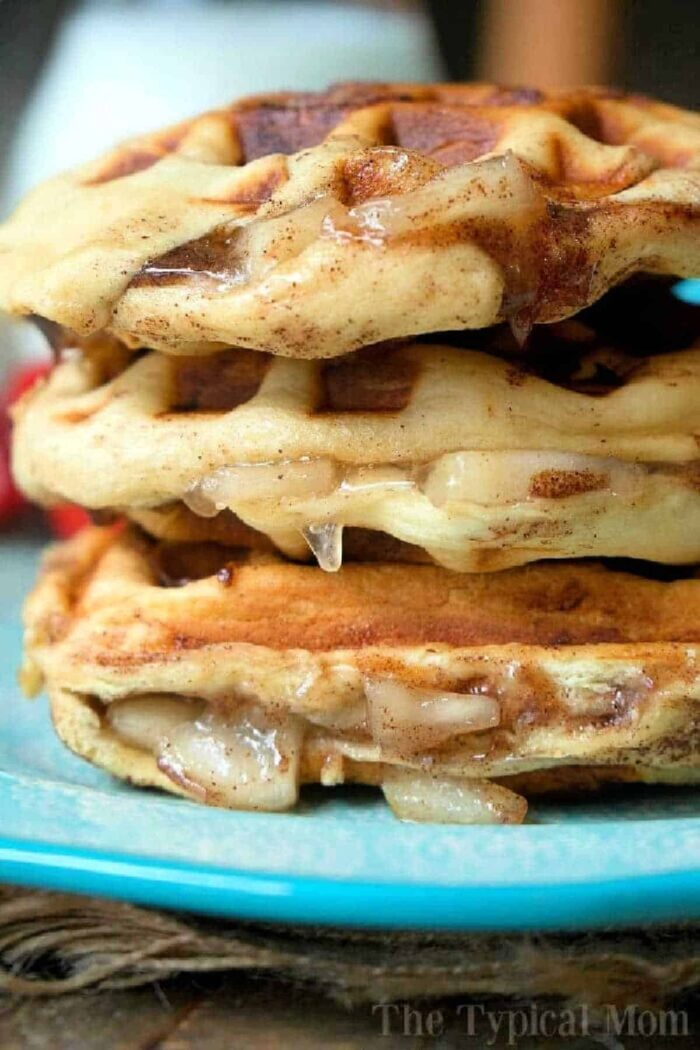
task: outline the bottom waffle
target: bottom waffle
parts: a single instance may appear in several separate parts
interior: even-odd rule
[[[694,782],[700,779],[700,580],[692,577],[661,581],[591,563],[546,563],[490,575],[459,575],[425,564],[353,563],[333,577],[265,552],[240,552],[204,544],[157,544],[135,531],[95,527],[51,551],[26,609],[25,687],[33,692],[46,682],[57,732],[71,749],[111,772],[138,784],[156,786],[207,803],[235,808],[286,809],[295,804],[303,781],[333,785],[352,780],[381,786],[396,813],[403,818],[468,822],[519,822],[526,816],[525,795],[545,790],[586,790],[608,780]]]

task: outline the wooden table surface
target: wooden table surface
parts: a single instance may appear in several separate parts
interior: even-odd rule
[[[515,1045],[518,1050],[601,1050],[690,1050],[700,1045],[700,1025],[693,1004],[684,1004],[690,1018],[688,1035],[621,1037],[616,1041],[613,1036],[550,1038],[527,1036],[510,1043],[505,1029],[495,1038],[484,1024],[470,1037],[454,1001],[406,1004],[406,1008],[417,1011],[405,1026],[392,1019],[390,1034],[383,1034],[381,1014],[369,1005],[346,1009],[309,990],[282,985],[270,980],[238,975],[195,981],[189,978],[127,991],[73,994],[51,999],[16,1001],[0,998],[0,1047],[4,1050],[412,1050],[431,1047],[441,1050],[464,1048],[504,1050]],[[529,1004],[489,1001],[485,1008],[495,1011],[530,1009]],[[444,1031],[431,1036],[427,1030],[430,1011],[440,1010]],[[423,1027],[423,1036],[407,1032],[418,1014]]]

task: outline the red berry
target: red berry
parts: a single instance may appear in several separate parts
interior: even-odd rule
[[[27,390],[50,371],[50,363],[38,362],[12,369],[8,375],[4,390],[0,391],[0,524],[8,522],[27,506],[27,501],[16,487],[12,478],[10,467],[11,423],[9,413],[10,406]]]
[[[87,512],[82,508],[74,504],[62,504],[51,508],[46,512],[53,532],[58,538],[67,539],[84,527],[90,524],[91,520]]]

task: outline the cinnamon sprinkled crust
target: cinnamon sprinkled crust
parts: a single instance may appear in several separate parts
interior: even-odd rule
[[[175,660],[174,652],[238,642],[279,650],[296,648],[319,652],[372,645],[474,647],[476,653],[490,646],[580,646],[610,643],[629,645],[700,642],[700,585],[690,569],[673,582],[657,580],[631,571],[616,571],[594,562],[549,563],[493,574],[455,574],[430,564],[349,564],[335,576],[286,561],[271,553],[229,549],[213,544],[160,544],[133,529],[93,527],[48,552],[36,591],[27,604],[30,645],[67,641],[71,652],[87,661],[81,674],[90,675],[89,667],[135,668]],[[230,586],[223,591],[214,580],[217,570],[225,565],[232,571]],[[59,608],[66,614],[59,630],[54,615]]]
[[[641,97],[591,90],[547,94],[482,85],[349,85],[319,93],[257,96],[121,146],[102,159],[47,182],[32,193],[0,231],[0,306],[15,314],[34,313],[84,334],[107,328],[129,344],[191,355],[234,344],[294,357],[331,357],[367,344],[423,332],[477,328],[508,318],[521,335],[534,323],[570,316],[635,270],[690,276],[700,271],[700,117]]]
[[[577,321],[548,326],[544,350],[561,327],[556,353],[572,373],[555,381],[537,372],[537,339],[532,352],[515,360],[461,347],[414,342],[367,349],[334,362],[293,361],[246,350],[228,350],[207,358],[146,353],[105,383],[101,367],[77,356],[59,365],[46,384],[26,397],[15,411],[14,470],[28,496],[45,503],[65,498],[94,509],[119,509],[161,538],[205,540],[260,547],[266,539],[294,559],[310,557],[303,529],[319,525],[350,530],[360,528],[387,534],[454,571],[493,571],[542,558],[628,556],[675,564],[700,562],[700,346],[635,358]],[[185,512],[185,500],[198,516]]]
[[[697,779],[700,630],[700,581],[690,578],[665,583],[592,564],[551,564],[487,576],[459,576],[428,565],[348,565],[335,577],[265,555],[226,552],[198,545],[189,551],[152,543],[136,533],[93,528],[51,551],[25,612],[28,681],[46,680],[59,733],[76,751],[123,777],[189,794],[186,782],[159,775],[153,757],[117,738],[109,711],[121,701],[148,697],[204,703],[229,725],[252,696],[281,723],[291,718],[302,733],[300,779],[319,779],[322,767],[332,764],[337,778],[381,782],[386,768],[417,769],[429,758],[431,774],[478,778],[547,771],[554,767],[603,767],[598,778],[629,779]],[[391,746],[365,715],[367,680],[497,705],[498,721],[492,728],[453,735],[437,744],[406,728],[403,747]],[[174,556],[185,575],[176,586],[169,585]],[[566,771],[553,782],[566,784]]]

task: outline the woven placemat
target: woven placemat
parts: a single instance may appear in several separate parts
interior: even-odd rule
[[[531,998],[557,996],[572,1002],[661,1004],[700,987],[700,927],[694,925],[628,930],[605,930],[582,934],[438,934],[426,932],[378,932],[341,929],[261,925],[163,912],[96,898],[0,887],[0,991],[21,996],[56,996],[79,990],[135,987],[182,974],[242,971],[264,973],[315,987],[346,1004],[398,999],[485,995]]]

